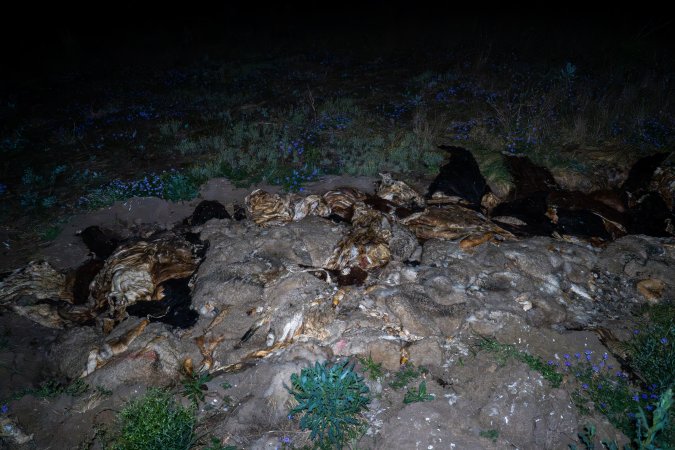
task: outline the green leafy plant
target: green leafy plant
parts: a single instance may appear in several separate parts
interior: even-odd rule
[[[500,343],[496,340],[491,338],[481,337],[481,341],[478,344],[478,349],[490,352],[496,355],[497,360],[500,364],[504,364],[509,359],[513,359],[525,363],[533,370],[538,372],[555,388],[559,387],[563,378],[562,374],[558,373],[553,365],[545,363],[540,357],[531,355],[525,352],[519,350],[513,345]]]
[[[578,433],[578,437],[583,444],[587,450],[594,450],[595,448],[594,440],[596,433],[596,427],[592,424],[588,424],[584,426],[583,431]],[[569,444],[570,450],[577,450],[578,447],[574,444]]]
[[[404,397],[403,402],[407,404],[418,402],[430,401],[435,399],[433,394],[427,394],[426,382],[422,381],[419,386],[419,388],[412,387],[408,389]]]
[[[499,431],[494,429],[489,429],[491,430],[486,430],[480,431],[479,435],[482,437],[492,440],[495,443],[499,436]]]
[[[610,422],[633,441],[633,448],[660,448],[673,440],[675,420],[668,414],[672,404],[669,399],[672,394],[675,350],[672,343],[675,339],[674,312],[671,305],[660,305],[647,308],[643,313],[646,318],[633,333],[632,338],[623,346],[627,363],[624,370],[617,370],[610,364],[607,352],[595,359],[591,350],[563,355],[564,371],[574,376],[578,387],[571,395],[580,412],[588,415],[592,409],[604,414]],[[607,448],[613,448],[611,443],[607,443]],[[631,379],[629,373],[635,375]]]
[[[204,447],[204,450],[238,450],[236,446],[230,445],[225,446],[222,443],[219,438],[213,437],[212,436],[210,445]]]
[[[336,363],[329,367],[326,362],[321,363],[317,362],[313,367],[302,369],[301,374],[291,374],[291,387],[287,388],[298,404],[290,412],[290,416],[300,415],[300,427],[304,430],[311,430],[311,438],[318,446],[341,449],[347,440],[354,438],[362,431],[364,423],[360,413],[366,408],[370,400],[367,395],[369,390],[363,381],[363,377],[354,371],[354,364],[345,363]]]
[[[205,384],[210,381],[212,377],[209,373],[199,373],[194,371],[190,373],[186,373],[182,381],[183,390],[182,394],[186,397],[196,406],[205,400],[205,392],[209,388]]]
[[[669,412],[673,404],[673,398],[672,387],[662,394],[659,402],[652,416],[651,425],[645,413],[644,409],[640,408],[636,418],[636,436],[633,443],[640,449],[651,450],[656,449],[656,441],[658,434],[665,430],[669,422]]]
[[[183,407],[174,400],[170,393],[160,389],[152,388],[143,396],[128,403],[118,415],[118,419],[121,431],[120,435],[113,442],[111,449],[116,450],[188,450],[194,442],[194,430],[196,419],[193,410]]]
[[[427,369],[423,367],[416,368],[411,364],[404,364],[394,375],[394,380],[390,384],[391,387],[395,389],[400,389],[406,387],[409,382],[415,379],[424,374],[428,373]]]
[[[78,379],[69,384],[64,384],[52,379],[43,382],[36,388],[25,388],[15,393],[12,397],[12,399],[17,400],[22,398],[27,395],[33,395],[34,397],[46,399],[49,398],[54,398],[64,394],[70,395],[76,397],[84,394],[89,391],[90,386],[81,379]]]
[[[672,392],[670,388],[662,397],[652,416],[651,425],[643,409],[639,407],[639,412],[636,416],[635,425],[636,432],[631,444],[625,444],[622,450],[654,450],[671,448],[657,445],[657,436],[666,428],[668,421],[668,415],[673,403]],[[595,450],[594,440],[596,433],[596,427],[592,424],[586,424],[582,433],[577,434],[580,440],[587,450]],[[620,450],[616,441],[604,441],[600,441],[604,447],[609,450]],[[577,450],[577,446],[574,443],[569,445],[570,450]]]
[[[648,319],[639,326],[633,333],[633,338],[626,343],[625,347],[630,357],[629,363],[632,369],[647,386],[654,385],[660,390],[665,390],[675,385],[675,325],[674,308],[670,305],[658,305],[650,308],[646,313]]]
[[[377,363],[373,360],[371,354],[366,358],[359,358],[359,362],[360,362],[364,370],[367,374],[369,379],[373,380],[377,380],[379,378],[383,376],[384,372],[381,363]]]

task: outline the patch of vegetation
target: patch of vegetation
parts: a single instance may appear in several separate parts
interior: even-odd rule
[[[404,364],[394,375],[394,380],[390,382],[390,386],[395,389],[399,389],[403,388],[407,386],[409,382],[429,372],[427,369],[423,367],[416,368],[411,364]]]
[[[489,429],[491,430],[486,430],[480,431],[479,435],[482,437],[489,439],[493,441],[493,444],[498,439],[499,435],[499,431],[495,429]]]
[[[371,354],[366,358],[359,358],[359,362],[361,363],[363,369],[367,374],[368,378],[371,380],[376,380],[383,376],[384,372],[381,363],[377,363],[373,360]]]
[[[407,404],[418,402],[430,401],[435,399],[433,394],[427,394],[426,382],[422,381],[419,386],[419,388],[412,387],[407,390],[403,400],[404,403]]]
[[[302,369],[301,374],[291,374],[291,387],[287,389],[298,403],[290,412],[290,416],[300,416],[300,428],[304,430],[311,430],[310,438],[321,448],[342,448],[348,440],[356,438],[363,431],[364,421],[361,416],[362,411],[366,409],[370,400],[368,396],[369,390],[363,381],[363,377],[354,371],[354,365],[347,361],[328,366],[326,361],[322,363],[316,362],[313,367]]]
[[[645,311],[645,317],[633,334],[633,338],[625,344],[625,348],[630,358],[629,362],[631,369],[645,385],[650,386],[659,391],[675,386],[675,308],[671,305],[656,305]]]
[[[137,180],[123,181],[118,179],[91,191],[85,196],[80,199],[81,206],[92,209],[110,205],[116,201],[122,201],[134,197],[157,197],[172,201],[189,200],[197,196],[200,183],[195,178],[175,170],[160,173],[153,173]]]
[[[42,383],[36,388],[26,388],[15,393],[12,397],[13,400],[18,400],[27,395],[31,395],[35,397],[44,399],[57,397],[63,394],[70,395],[75,397],[80,396],[86,393],[90,390],[90,386],[81,379],[78,379],[69,384],[65,384],[58,382],[55,380],[48,380]]]
[[[114,450],[186,450],[190,448],[194,442],[194,429],[196,421],[194,411],[178,404],[169,393],[163,390],[152,388],[145,395],[128,403],[118,415],[120,434],[115,439],[110,448]]]
[[[614,369],[608,362],[608,353],[603,354],[600,358],[593,358],[592,351],[588,350],[571,355],[563,354],[563,370],[575,376],[578,388],[571,395],[580,412],[587,414],[593,409],[605,415],[610,422],[632,440],[634,448],[656,448],[671,442],[675,433],[675,418],[668,414],[672,404],[672,390],[674,386],[675,368],[673,360],[675,356],[675,330],[674,319],[675,313],[671,305],[661,305],[648,308],[642,312],[644,317],[638,328],[634,330],[632,338],[623,346],[626,353],[626,372]],[[642,446],[648,435],[653,447]],[[585,434],[591,434],[588,429]]]
[[[212,378],[208,372],[204,373],[199,373],[193,371],[193,372],[184,374],[182,382],[183,389],[182,394],[190,400],[195,407],[205,400],[205,393],[208,389],[206,383],[210,381]]]
[[[224,446],[226,445],[222,444],[221,440],[215,437],[211,437],[211,442],[208,446],[204,447],[204,450],[237,450],[239,449],[235,446],[231,445]]]
[[[540,357],[531,355],[525,352],[519,350],[513,345],[500,343],[496,340],[491,338],[482,337],[477,347],[481,350],[487,351],[494,354],[499,364],[505,364],[507,360],[512,359],[525,363],[533,370],[538,372],[555,388],[559,387],[563,378],[562,374],[558,373],[553,365],[545,363]]]
[[[668,421],[669,411],[673,403],[672,389],[668,389],[662,396],[652,416],[651,424],[642,408],[639,408],[639,412],[635,421],[635,433],[630,444],[625,444],[622,450],[654,450],[670,448],[667,439],[661,444],[658,443],[657,439],[667,427]],[[582,432],[577,435],[584,446],[586,450],[595,450],[594,440],[596,433],[596,427],[592,424],[587,424]],[[600,441],[604,447],[609,450],[620,450],[616,441],[604,441]],[[570,450],[577,450],[577,446],[574,443],[569,445]]]
[[[593,351],[588,350],[572,355],[564,354],[564,370],[574,376],[577,381],[578,388],[572,395],[575,403],[582,413],[590,413],[591,409],[588,405],[592,404],[594,409],[605,415],[612,424],[629,435],[633,427],[630,413],[640,403],[651,408],[647,403],[655,398],[656,393],[644,394],[634,393],[635,389],[631,386],[627,374],[607,363],[608,355],[604,353],[599,359],[593,359]]]
[[[40,233],[40,237],[44,240],[46,241],[50,241],[56,239],[61,231],[62,227],[59,225],[51,225],[45,229]]]

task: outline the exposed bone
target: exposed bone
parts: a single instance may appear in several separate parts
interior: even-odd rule
[[[95,348],[90,351],[84,372],[80,376],[81,379],[89,375],[99,368],[105,365],[113,357],[126,351],[131,343],[142,333],[149,323],[148,319],[143,319],[137,326],[128,331],[123,335],[118,338],[105,343],[101,348]]]
[[[213,367],[214,363],[213,357],[213,353],[216,347],[224,340],[225,336],[220,336],[216,338],[208,338],[204,335],[194,338],[203,358],[201,365],[198,372],[209,371]]]

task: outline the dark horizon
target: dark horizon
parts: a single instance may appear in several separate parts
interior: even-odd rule
[[[338,49],[343,38],[346,51],[358,52],[353,43],[378,47],[385,51],[408,45],[413,49],[422,47],[426,50],[452,48],[476,41],[488,42],[504,52],[515,51],[534,53],[540,48],[544,59],[547,45],[574,56],[591,49],[631,45],[663,53],[673,52],[674,21],[659,12],[617,12],[601,14],[582,11],[572,5],[549,8],[493,8],[485,11],[475,7],[456,8],[452,5],[439,6],[435,4],[410,6],[408,2],[369,1],[364,4],[353,2],[320,5],[313,2],[287,2],[268,5],[239,1],[215,6],[189,5],[181,8],[119,4],[90,7],[50,5],[33,12],[28,5],[4,17],[1,34],[5,66],[3,73],[6,78],[35,75],[35,71],[48,72],[59,70],[72,63],[83,64],[110,56],[124,59],[125,54],[140,54],[185,49],[201,52],[214,45],[226,46],[229,52],[276,51],[281,44],[306,49],[329,47]]]

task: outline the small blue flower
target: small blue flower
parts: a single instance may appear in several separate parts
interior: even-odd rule
[[[644,394],[641,394],[641,398],[645,400],[648,399],[648,395],[646,393],[642,393]]]
[[[633,395],[632,399],[637,402],[637,400],[638,402],[640,398],[639,395],[635,394],[636,395]]]
[[[7,414],[8,410],[9,409],[7,404],[3,404],[0,408],[0,414]]]
[[[578,359],[581,357],[581,354],[577,352],[574,356]]]
[[[635,329],[634,331],[633,329],[633,334],[636,335],[637,335],[641,332],[639,330]]]
[[[660,339],[660,342],[665,345],[665,344],[669,343],[668,342],[667,338],[664,337]]]
[[[608,359],[608,355],[605,351],[602,356],[603,360],[607,360]]]
[[[648,411],[652,411],[654,408],[654,406],[652,405],[647,405],[646,408]]]
[[[589,389],[589,385],[585,383],[583,385],[582,383],[582,388],[585,390]]]
[[[567,354],[562,355],[564,356],[564,359],[568,359],[571,357],[569,356],[571,355]]]

